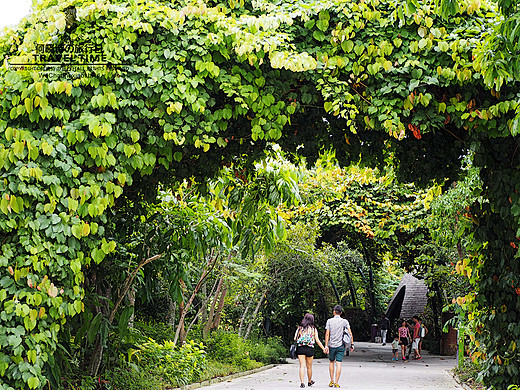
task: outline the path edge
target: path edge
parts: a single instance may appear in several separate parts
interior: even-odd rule
[[[456,369],[453,369],[449,370],[449,373],[456,383],[461,386],[464,390],[472,390],[473,388],[467,384],[462,381],[454,371]]]
[[[259,367],[254,369],[236,373],[221,377],[214,378],[200,382],[196,382],[188,385],[175,388],[172,390],[189,390],[196,389],[230,380],[249,375],[264,371],[275,367],[280,364],[270,364],[265,366]]]

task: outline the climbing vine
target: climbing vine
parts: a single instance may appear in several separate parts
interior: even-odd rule
[[[84,310],[84,271],[118,252],[118,242],[105,235],[113,214],[126,202],[155,200],[158,188],[191,176],[201,186],[222,167],[238,159],[250,168],[272,141],[313,161],[322,150],[334,147],[340,163],[394,164],[398,180],[427,184],[433,178],[457,178],[461,156],[469,149],[475,150],[475,164],[482,168],[483,191],[491,202],[473,206],[471,211],[480,222],[475,231],[482,245],[469,265],[479,269],[471,274],[481,293],[476,300],[489,311],[481,319],[487,384],[500,386],[516,376],[520,365],[516,351],[501,361],[503,339],[491,337],[490,332],[518,339],[520,304],[514,289],[518,267],[515,247],[520,214],[517,175],[518,87],[501,82],[492,87],[483,61],[474,62],[473,53],[485,35],[493,33],[497,17],[492,3],[458,1],[447,17],[438,16],[430,3],[369,0],[365,2],[335,1],[239,2],[231,0],[227,3],[140,1],[44,0],[27,20],[0,39],[0,178],[0,319],[0,373],[4,388],[42,388],[46,383],[46,371],[64,323]],[[79,61],[79,69],[66,67],[73,57]],[[495,316],[497,308],[507,309]]]

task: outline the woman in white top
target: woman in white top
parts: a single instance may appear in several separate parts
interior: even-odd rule
[[[295,332],[294,339],[297,343],[297,348],[296,352],[299,360],[299,374],[301,383],[300,387],[305,388],[304,380],[305,372],[305,367],[307,370],[308,386],[312,386],[315,382],[312,379],[312,366],[314,354],[314,344],[317,343],[325,353],[325,348],[319,339],[318,332],[314,324],[314,316],[308,312],[304,317],[300,325]]]

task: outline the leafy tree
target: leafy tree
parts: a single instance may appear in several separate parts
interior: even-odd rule
[[[375,321],[380,310],[376,296],[376,285],[374,281],[374,269],[381,265],[389,252],[405,267],[411,268],[420,252],[419,248],[430,238],[425,224],[427,213],[424,204],[426,193],[416,189],[411,185],[401,185],[394,180],[391,173],[382,176],[376,171],[353,166],[344,170],[332,166],[320,166],[315,171],[307,172],[307,177],[302,179],[302,195],[305,203],[287,213],[287,217],[308,222],[316,220],[320,228],[320,241],[335,244],[342,241],[350,248],[354,248],[361,254],[367,270],[367,286],[371,297],[370,304],[371,316]]]
[[[294,335],[295,326],[300,322],[306,312],[310,312],[315,315],[317,323],[323,327],[328,316],[333,303],[330,299],[334,296],[330,282],[333,270],[330,258],[316,248],[316,242],[318,231],[316,226],[300,223],[290,227],[286,240],[277,244],[271,254],[266,257],[265,267],[268,283],[265,287],[266,299],[264,310],[267,317],[275,334],[282,336],[285,341],[289,342]]]

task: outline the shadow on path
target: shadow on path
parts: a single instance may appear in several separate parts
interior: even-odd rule
[[[453,378],[449,371],[456,366],[456,358],[431,355],[423,350],[423,359],[418,361],[411,360],[406,363],[402,361],[393,361],[390,343],[385,346],[379,344],[356,342],[356,350],[343,360],[340,382],[341,388],[352,389],[396,390],[415,389],[437,389],[441,390],[458,389],[463,389]],[[298,389],[300,385],[297,360],[288,360],[288,364],[282,364],[265,371],[203,388],[205,389],[268,390],[291,389]],[[316,383],[311,389],[328,389],[328,384],[330,380],[328,372],[328,359],[315,359],[313,366],[313,379]]]

